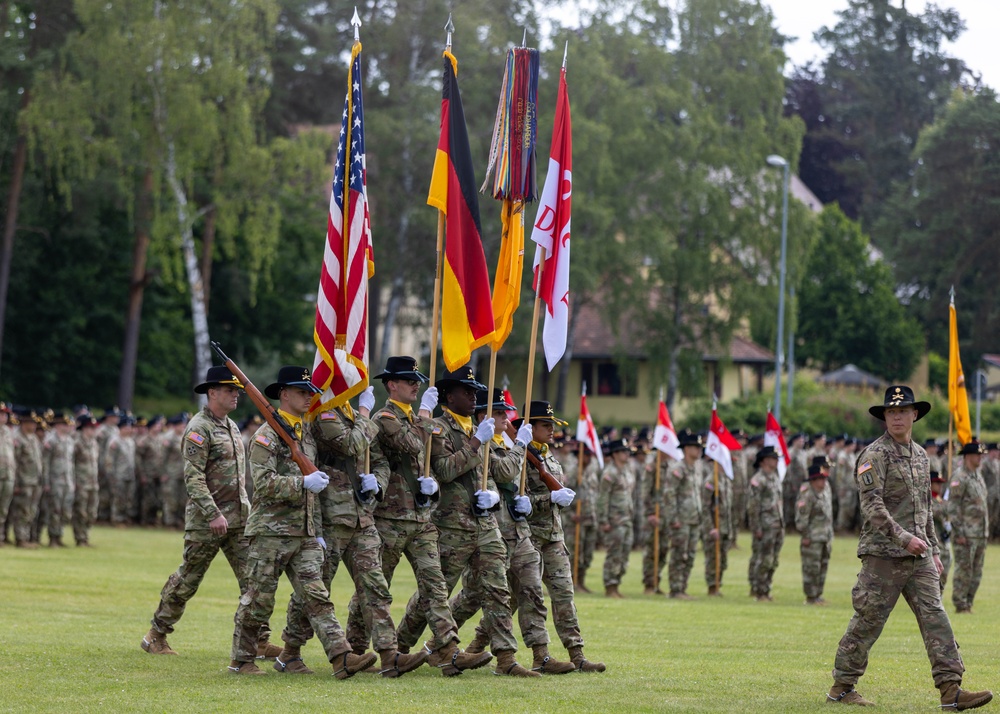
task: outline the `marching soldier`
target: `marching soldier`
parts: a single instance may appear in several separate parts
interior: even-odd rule
[[[9,423],[11,417],[10,406],[5,402],[0,402],[0,527],[3,531],[0,535],[0,546],[8,544],[8,534],[9,516],[14,495],[15,477],[14,432]]]
[[[186,509],[184,546],[181,566],[168,579],[162,589],[160,601],[151,621],[151,628],[141,642],[142,649],[151,654],[177,655],[166,640],[185,611],[187,602],[195,595],[209,567],[220,550],[225,554],[239,585],[242,597],[247,593],[247,557],[250,539],[244,533],[249,507],[243,484],[245,458],[236,424],[227,416],[237,405],[241,383],[226,367],[214,366],[208,369],[205,381],[194,388],[195,393],[206,395],[207,403],[188,423],[182,438],[185,482],[190,498]],[[270,631],[265,619],[260,635],[257,656],[275,657],[280,649],[268,642]]]
[[[952,560],[949,543],[951,536],[951,525],[948,519],[948,503],[943,497],[945,486],[948,482],[936,471],[930,471],[931,504],[933,521],[935,532],[940,549],[940,560],[942,564],[942,569],[940,575],[940,586],[943,594]]]
[[[608,442],[609,458],[601,475],[597,507],[597,516],[600,530],[604,533],[604,541],[607,551],[605,559],[603,577],[606,597],[619,598],[625,597],[619,592],[619,586],[626,572],[632,543],[632,510],[634,506],[633,491],[635,487],[634,474],[627,468],[630,446],[625,438]]]
[[[42,446],[36,434],[40,421],[34,411],[24,409],[18,416],[19,428],[14,437],[15,481],[12,509],[13,528],[17,547],[32,549],[38,548],[38,543],[30,538],[32,525],[37,517],[43,472]]]
[[[777,470],[778,456],[773,446],[763,446],[755,457],[754,468],[758,470],[751,479],[748,506],[749,527],[753,537],[753,547],[749,565],[750,595],[759,601],[772,601],[771,586],[774,573],[779,563],[779,557],[784,538],[782,484]]]
[[[90,529],[96,520],[98,507],[98,471],[99,445],[96,438],[98,422],[90,413],[77,417],[77,433],[73,455],[74,497],[72,512],[72,520],[75,542],[78,547],[90,547],[89,536]]]
[[[988,501],[987,489],[981,471],[981,464],[985,448],[974,439],[962,447],[959,453],[963,458],[963,465],[953,474],[949,487],[949,496],[947,510],[952,529],[955,566],[952,593],[952,600],[957,613],[971,613],[974,599],[981,581],[984,558],[989,532]]]
[[[320,641],[338,679],[346,679],[374,664],[375,653],[354,654],[335,615],[328,591],[322,583],[323,548],[318,539],[321,527],[315,495],[328,486],[329,478],[320,470],[304,475],[292,457],[290,449],[268,423],[256,432],[249,455],[255,487],[255,497],[244,533],[251,538],[248,556],[247,585],[236,613],[230,671],[236,674],[264,674],[253,661],[259,651],[259,635],[269,621],[275,605],[274,597],[280,575],[285,574],[291,583],[296,597],[301,599],[311,628]],[[265,388],[264,395],[280,404],[278,412],[292,430],[304,455],[312,462],[316,457],[316,444],[311,430],[304,428],[302,418],[308,410],[312,396],[320,391],[312,384],[309,368],[285,365],[279,370],[276,381]],[[236,424],[229,420],[228,425],[234,453],[242,443]],[[288,641],[287,629],[282,638]]]
[[[432,417],[438,398],[438,390],[433,386],[427,389],[419,403],[419,410],[414,410],[420,385],[429,379],[418,370],[416,360],[407,356],[388,357],[385,369],[372,379],[381,379],[388,394],[387,403],[372,416],[379,428],[378,444],[389,465],[390,473],[385,496],[375,507],[374,520],[381,542],[381,566],[387,585],[391,584],[396,567],[404,556],[411,563],[417,583],[417,608],[425,614],[432,636],[427,645],[430,652],[427,658],[429,665],[440,668],[443,676],[455,676],[467,669],[475,669],[488,664],[493,657],[481,649],[477,652],[463,651],[458,647],[458,629],[448,603],[448,589],[442,570],[437,529],[430,521],[432,503],[441,499],[438,482],[424,474],[425,443],[437,427]],[[365,618],[363,593],[356,589],[349,606],[348,639],[356,653],[364,652],[370,639],[370,627]],[[408,652],[409,644],[398,641],[397,646],[401,652]]]
[[[54,415],[54,427],[43,444],[43,456],[47,476],[48,492],[47,528],[50,547],[65,547],[62,541],[63,528],[71,519],[74,496],[74,478],[73,471],[75,442],[72,429],[73,419],[60,412]]]
[[[734,483],[723,473],[716,474],[714,465],[712,469],[706,469],[700,494],[701,498],[701,538],[704,546],[705,560],[705,578],[709,596],[721,596],[722,577],[728,566],[728,550],[734,545],[737,528],[733,507]],[[718,557],[718,583],[716,583],[716,542],[719,542]],[[715,518],[716,504],[718,504],[718,526]],[[736,474],[736,462],[740,459],[734,459],[734,482]],[[719,486],[716,490],[716,480]]]
[[[597,541],[597,501],[600,479],[600,474],[597,460],[587,447],[583,447],[583,460],[572,473],[564,470],[566,477],[565,486],[575,491],[576,497],[571,507],[562,510],[561,514],[568,553],[571,563],[577,562],[577,581],[575,586],[580,592],[591,593],[585,583],[587,571],[592,563]],[[576,529],[579,524],[579,556],[576,555]]]
[[[801,535],[800,550],[803,585],[807,605],[826,605],[822,596],[832,549],[833,533],[833,516],[832,493],[828,483],[828,463],[825,456],[814,458],[808,469],[807,482],[800,487],[800,495],[796,505],[795,521],[796,529]]]

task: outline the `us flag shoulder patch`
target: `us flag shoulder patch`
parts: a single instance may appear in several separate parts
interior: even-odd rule
[[[263,434],[256,435],[255,441],[263,446],[268,447],[271,445],[271,440],[267,436]]]
[[[858,474],[859,476],[863,474],[872,468],[871,462],[865,462],[858,467]]]
[[[320,414],[320,421],[336,421],[337,417],[336,413],[332,411],[327,411],[329,412],[324,412]]]
[[[187,439],[200,446],[204,444],[204,437],[196,432],[193,431],[188,434]]]

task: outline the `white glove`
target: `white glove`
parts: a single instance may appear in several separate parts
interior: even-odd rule
[[[421,494],[429,496],[434,494],[440,489],[435,479],[428,477],[418,477],[419,490]]]
[[[532,508],[530,500],[527,496],[516,495],[513,499],[514,503],[513,510],[520,515],[529,516],[532,512]]]
[[[370,385],[366,390],[359,395],[359,409],[371,411],[375,404],[374,393],[374,388]]]
[[[480,442],[484,444],[489,442],[495,434],[495,422],[494,418],[490,417],[481,422],[477,428],[475,436]]]
[[[570,506],[574,499],[576,494],[573,490],[564,487],[558,490],[550,492],[550,498],[552,503],[564,508]]]
[[[526,447],[531,441],[533,436],[533,428],[530,423],[525,422],[518,430],[515,442],[517,445]]]
[[[322,537],[317,537],[317,540],[319,544],[324,551],[327,549],[327,545],[325,539]]]
[[[423,394],[420,405],[420,410],[426,410],[432,413],[438,404],[438,391],[436,387],[431,386]]]
[[[500,497],[497,492],[489,490],[480,490],[475,492],[478,510],[487,511],[499,504]]]
[[[376,478],[373,474],[360,474],[361,491],[362,493],[377,492],[379,488]]]
[[[309,474],[304,477],[304,487],[313,493],[318,493],[328,486],[329,479],[327,475],[321,471],[316,471]]]

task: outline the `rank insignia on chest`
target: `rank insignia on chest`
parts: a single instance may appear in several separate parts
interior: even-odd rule
[[[255,439],[255,441],[263,446],[268,447],[271,445],[271,441],[266,435],[260,434]]]
[[[187,437],[190,441],[200,446],[204,444],[204,437],[196,432],[190,432]]]
[[[320,414],[320,421],[337,421],[337,416],[335,412],[330,411],[328,412],[324,412]]]

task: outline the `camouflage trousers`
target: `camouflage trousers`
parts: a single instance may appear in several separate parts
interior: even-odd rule
[[[223,536],[217,536],[209,530],[191,530],[185,532],[182,562],[177,571],[171,574],[161,590],[160,601],[151,621],[152,627],[162,634],[171,634],[176,624],[181,618],[188,602],[197,592],[208,569],[221,549],[237,580],[241,595],[246,593],[247,559],[250,545],[248,537],[244,535],[243,527],[231,529]],[[259,641],[264,642],[269,640],[270,630],[267,619],[259,629]]]
[[[98,490],[93,488],[79,488],[75,491],[73,506],[72,521],[75,543],[80,544],[89,542],[89,531],[96,519],[98,506]]]
[[[241,596],[235,620],[231,659],[240,662],[250,662],[255,658],[261,629],[269,622],[275,606],[275,594],[280,576],[286,574],[295,594],[304,602],[303,609],[311,627],[318,637],[329,661],[350,650],[327,590],[322,581],[323,551],[316,538],[305,536],[258,536],[251,537],[248,556],[247,589]]]
[[[50,538],[62,538],[64,526],[71,521],[75,490],[71,485],[64,483],[53,483],[49,491],[45,496],[48,504],[46,526]]]
[[[939,687],[946,682],[961,682],[964,667],[950,622],[942,604],[937,571],[931,557],[885,559],[862,555],[862,568],[852,592],[852,600],[855,612],[839,644],[832,674],[836,682],[853,686],[866,671],[870,649],[878,638],[900,595],[904,598],[916,617],[930,663],[935,686]]]
[[[322,571],[322,582],[328,591],[342,561],[355,585],[356,592],[361,594],[362,611],[367,628],[371,632],[375,651],[396,650],[395,628],[390,613],[392,599],[381,563],[381,539],[374,525],[363,528],[341,525],[324,528],[323,535],[327,545]],[[288,608],[286,627],[281,637],[290,645],[301,647],[312,637],[313,631],[304,610],[304,600],[296,593],[292,594]],[[367,650],[367,639],[361,647],[361,651]]]
[[[109,477],[102,468],[99,468],[98,479],[98,491],[99,495],[98,516],[98,521],[110,521],[112,485]]]
[[[708,587],[712,587],[716,585],[716,554],[715,541],[709,538],[704,540],[703,547],[705,564],[704,568],[705,582]],[[731,548],[734,542],[731,537],[725,534],[721,534],[721,542],[719,546],[719,573],[718,584],[721,588],[724,574],[728,566],[728,552]]]
[[[784,538],[784,529],[779,525],[770,528],[764,529],[762,537],[753,539],[751,557],[749,563],[748,574],[752,595],[766,595],[770,594],[773,576],[779,564],[779,557]]]
[[[593,557],[596,547],[598,530],[596,525],[580,523],[580,552],[577,566],[580,579],[584,579],[586,573],[593,561]],[[569,554],[570,562],[574,562],[576,531],[576,523],[564,518],[563,524],[565,536],[565,544]]]
[[[138,514],[138,522],[142,525],[156,525],[158,521],[158,515],[162,506],[161,497],[161,490],[159,479],[155,477],[147,477],[142,479],[137,479],[136,492],[136,499]]]
[[[378,518],[375,525],[381,540],[381,567],[387,586],[391,585],[395,570],[402,557],[406,557],[412,567],[417,583],[418,609],[425,614],[432,636],[429,644],[432,650],[438,650],[457,638],[458,629],[448,604],[448,591],[441,568],[437,530],[431,523],[408,520],[384,519]],[[364,616],[364,592],[358,587],[350,600],[347,633],[347,638],[355,652],[361,652],[367,649],[371,636],[371,625]]]
[[[526,646],[546,645],[550,642],[546,624],[547,612],[544,602],[541,573],[542,569],[541,556],[528,536],[517,540],[506,540],[507,554],[506,561],[508,585],[511,594],[515,599],[514,603],[522,638]],[[469,577],[467,569],[462,578],[462,588],[449,602],[458,629],[480,610],[483,595]],[[476,638],[488,639],[488,633],[481,620],[476,629]]]
[[[470,531],[439,527],[439,549],[442,572],[447,592],[451,592],[468,567],[470,580],[480,591],[484,626],[490,637],[492,652],[515,651],[518,647],[512,631],[511,599],[506,576],[506,547],[497,529],[495,538],[490,534],[478,534]],[[397,630],[398,643],[411,649],[417,644],[427,624],[426,611],[420,608],[420,594],[419,589],[408,601],[405,614]]]
[[[42,491],[41,485],[22,485],[17,487],[16,492],[13,497],[10,518],[12,522],[16,542],[28,542],[32,540],[31,534],[33,526],[38,515],[39,501]]]
[[[563,541],[548,541],[532,537],[532,542],[541,555],[542,567],[542,581],[549,592],[553,623],[564,648],[581,647],[585,644],[581,634],[574,598],[575,590],[572,578],[572,567],[567,550]]]
[[[842,531],[849,531],[855,528],[859,505],[859,500],[858,492],[852,480],[849,487],[843,487],[838,490],[837,495],[838,507],[836,525],[837,530]]]
[[[821,542],[811,541],[808,546],[800,543],[801,568],[804,594],[808,598],[817,598],[823,594],[828,566],[832,551],[832,544],[828,542]]]
[[[669,559],[668,576],[670,593],[674,594],[686,592],[690,575],[692,571],[699,541],[700,529],[697,524],[682,524],[678,529],[669,529]]]
[[[110,518],[112,524],[121,524],[133,521],[136,514],[136,479],[119,479],[113,477],[109,479],[111,488],[110,509],[111,507]]]
[[[671,531],[666,523],[661,520],[660,525],[655,527],[650,526],[650,537],[646,545],[642,565],[642,572],[644,587],[659,589],[663,570],[669,559]]]
[[[603,534],[607,551],[604,564],[603,575],[603,580],[606,587],[620,584],[626,572],[633,539],[633,528],[631,523],[613,526],[611,530]]]
[[[12,479],[0,481],[0,526],[4,530],[0,536],[0,540],[7,541],[8,535],[8,515],[11,511],[11,506],[13,499],[14,482]]]
[[[985,554],[987,542],[987,538],[966,538],[966,545],[953,544],[954,554],[954,570],[952,590],[952,601],[956,609],[967,609],[973,607],[973,602],[981,581]]]
[[[951,540],[946,541],[939,538],[940,548],[940,558],[943,568],[940,578],[942,593],[947,582],[952,561],[951,549],[949,544]]]

